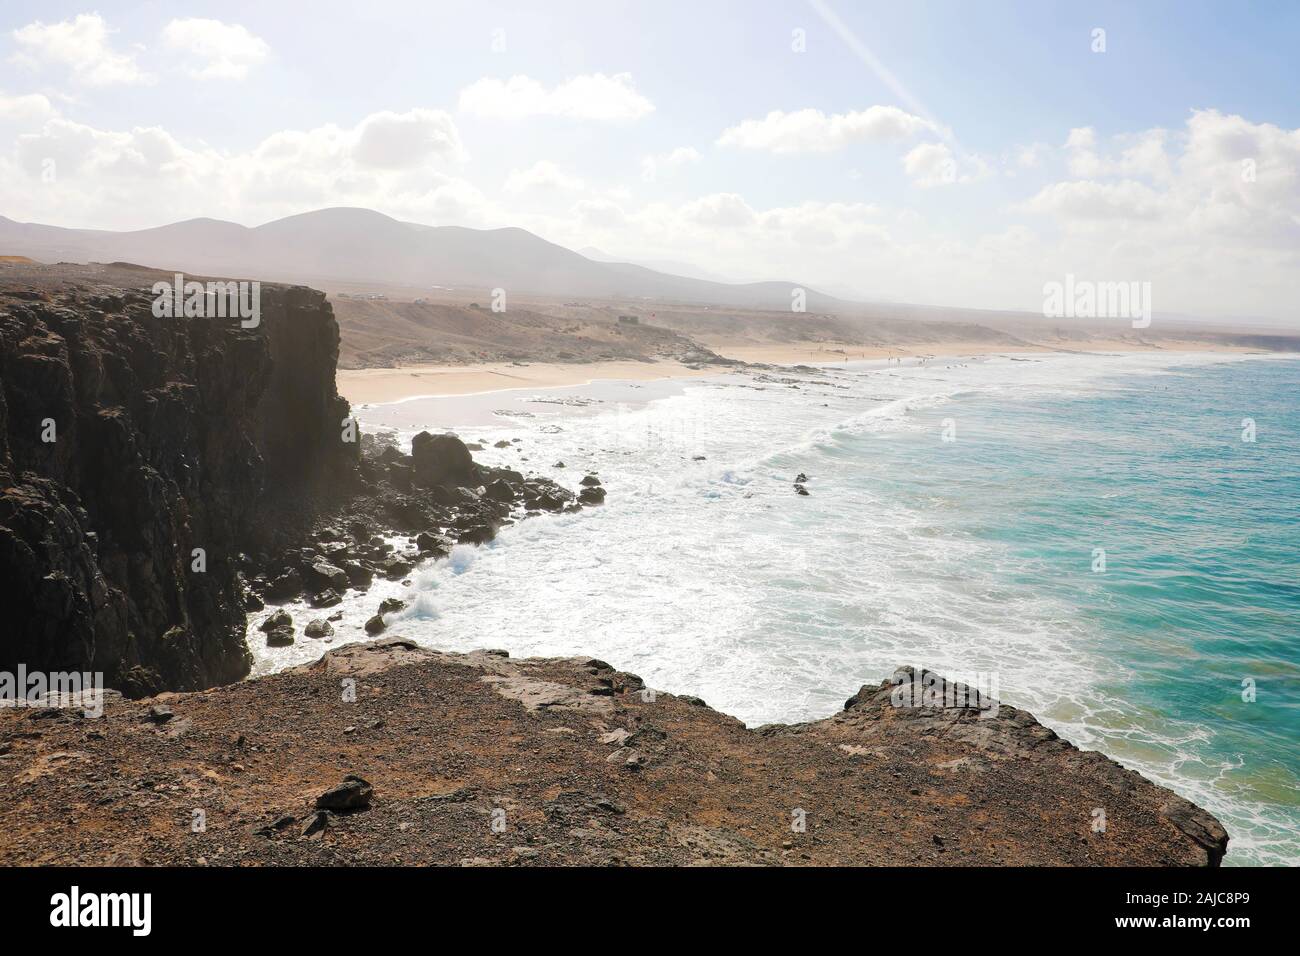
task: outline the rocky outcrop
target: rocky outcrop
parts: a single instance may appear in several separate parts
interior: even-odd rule
[[[245,603],[239,573],[247,558],[346,484],[356,467],[359,443],[342,440],[348,407],[333,388],[339,331],[323,295],[307,288],[264,285],[259,326],[244,329],[237,319],[153,316],[150,286],[160,275],[132,268],[62,267],[16,278],[10,271],[0,289],[0,573],[10,594],[0,639],[0,668],[100,671],[111,685],[142,693],[160,689],[204,687],[244,677],[250,665],[244,642]]]
[[[582,501],[549,479],[476,464],[467,446],[455,435],[418,434],[407,456],[392,435],[361,435],[334,388],[339,331],[323,294],[306,288],[262,285],[259,323],[247,329],[236,319],[154,316],[151,284],[167,276],[134,267],[57,267],[6,270],[0,289],[0,573],[14,588],[0,640],[0,670],[101,671],[107,683],[133,696],[211,686],[245,677],[251,664],[245,640],[246,613],[299,599],[318,609],[338,605],[349,589],[365,590],[376,577],[402,579],[422,560],[445,556],[454,545],[488,543],[504,525],[539,512],[574,510],[605,495],[588,488]],[[293,644],[292,625],[264,628],[269,646]],[[387,539],[408,534],[406,550]]]
[[[892,681],[862,689],[840,714],[816,722],[750,729],[693,697],[650,691],[639,678],[594,658],[511,660],[504,651],[438,653],[398,637],[341,647],[311,665],[222,688],[149,702],[107,701],[102,719],[84,719],[66,712],[0,710],[0,769],[11,782],[0,808],[0,857],[10,864],[233,865],[925,865],[1217,865],[1227,838],[1215,817],[1096,753],[1081,752],[1017,709],[899,703]],[[190,826],[196,808],[206,815],[202,833]]]

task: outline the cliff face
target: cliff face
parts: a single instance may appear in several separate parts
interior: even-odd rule
[[[333,389],[339,330],[323,294],[304,288],[263,286],[260,326],[244,330],[237,319],[154,317],[149,286],[160,276],[146,270],[61,267],[27,274],[0,273],[0,576],[9,594],[0,639],[0,669],[103,671],[107,685],[137,691],[198,688],[238,679],[249,671],[240,555],[272,537],[282,509],[302,511],[354,467],[358,445],[342,442],[342,422],[349,409]]]

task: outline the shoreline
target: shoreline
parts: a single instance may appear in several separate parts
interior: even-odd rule
[[[646,361],[624,360],[583,363],[532,362],[523,364],[500,362],[462,365],[429,364],[337,370],[336,379],[338,393],[353,405],[389,404],[413,399],[467,396],[516,390],[581,386],[597,381],[644,382],[717,376],[744,368],[724,365],[704,366],[663,359]],[[865,360],[899,359],[912,360],[1016,354],[1048,354],[1133,352],[1249,352],[1253,349],[1198,341],[1172,341],[1160,346],[1140,347],[1137,343],[1116,339],[1077,343],[1006,345],[983,342],[954,342],[893,347],[870,347],[813,342],[766,345],[707,343],[721,357],[752,365],[812,365],[830,367]]]
[[[675,361],[660,360],[651,362],[617,361],[590,363],[487,363],[472,365],[414,365],[392,368],[339,369],[336,374],[338,393],[354,405],[387,404],[411,399],[474,395],[520,389],[550,388],[585,385],[597,380],[640,381],[702,377],[725,371],[722,367],[691,367]]]

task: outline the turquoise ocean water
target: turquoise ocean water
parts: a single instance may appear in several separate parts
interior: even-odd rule
[[[1153,377],[1111,378],[1099,394],[1019,403],[981,395],[922,415],[933,418],[955,415],[959,439],[946,447],[897,436],[871,442],[869,473],[883,492],[923,509],[935,497],[949,501],[947,533],[993,543],[1011,558],[1007,582],[1058,599],[1090,639],[1087,651],[1111,660],[1115,672],[1094,685],[1087,731],[1069,736],[1139,768],[1159,767],[1163,781],[1212,804],[1228,823],[1240,847],[1229,862],[1300,862],[1300,364],[1294,362],[1251,362],[1204,366]],[[1093,553],[1104,548],[1104,572]]]
[[[475,457],[573,482],[586,470],[599,471],[610,496],[608,506],[508,526],[489,547],[461,549],[416,574],[409,588],[390,582],[344,602],[340,638],[365,639],[360,626],[390,589],[410,603],[389,628],[430,646],[455,650],[503,646],[516,656],[594,654],[666,690],[695,694],[750,724],[817,719],[833,713],[863,684],[877,684],[901,664],[930,667],[953,676],[995,675],[1000,699],[1029,710],[1076,745],[1103,752],[1217,813],[1232,837],[1227,863],[1300,864],[1300,361],[1296,358],[1149,354],[1122,356],[1062,355],[835,366],[797,380],[775,373],[733,376],[660,390],[639,384],[497,394],[478,403],[430,398],[358,410],[365,427],[452,429],[487,446]],[[285,650],[254,647],[259,673],[307,660],[320,650],[302,642]],[[793,494],[793,478],[807,473],[809,497]],[[1254,420],[1255,442],[1243,441],[1243,419]]]

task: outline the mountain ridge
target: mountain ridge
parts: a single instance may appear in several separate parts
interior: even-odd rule
[[[808,311],[831,311],[850,304],[796,282],[776,281],[729,283],[667,273],[631,262],[600,262],[516,226],[482,230],[453,225],[435,226],[403,221],[363,207],[335,206],[281,218],[253,227],[203,216],[145,229],[119,232],[22,223],[0,215],[0,253],[24,255],[43,261],[105,262],[130,261],[201,274],[232,274],[277,281],[376,282],[415,287],[473,289],[486,297],[496,288],[527,294],[709,304],[751,308],[790,309],[793,289],[804,288]]]

